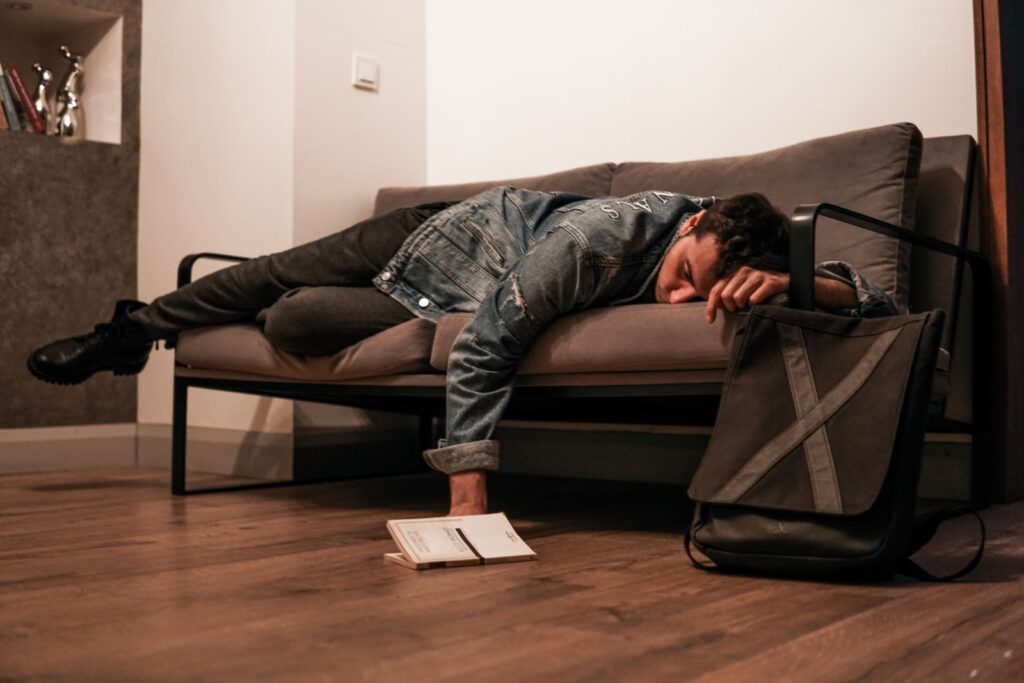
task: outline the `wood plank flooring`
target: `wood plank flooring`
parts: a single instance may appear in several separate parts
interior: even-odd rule
[[[0,681],[968,681],[1024,681],[1024,504],[994,507],[983,513],[990,527],[990,549],[969,582],[937,586],[905,580],[859,585],[758,579],[709,574],[692,569],[682,552],[680,535],[689,517],[682,488],[505,476],[492,478],[492,508],[505,511],[541,558],[538,562],[418,572],[385,563],[380,556],[393,548],[384,526],[385,519],[443,514],[447,488],[441,476],[427,475],[177,498],[169,495],[168,471],[130,468],[0,476]],[[971,525],[956,523],[921,561],[936,569],[955,562],[975,539]]]

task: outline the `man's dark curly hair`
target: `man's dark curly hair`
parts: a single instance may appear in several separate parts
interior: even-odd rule
[[[763,270],[789,272],[789,235],[790,221],[787,215],[771,204],[765,196],[759,193],[747,193],[733,196],[717,201],[706,213],[694,229],[695,236],[699,238],[705,234],[712,234],[720,244],[720,257],[716,274],[718,278],[726,277],[744,265]]]

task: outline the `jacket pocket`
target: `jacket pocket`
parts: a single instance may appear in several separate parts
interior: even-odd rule
[[[413,255],[401,276],[420,291],[432,295],[437,305],[443,310],[475,310],[477,304],[485,298],[496,286],[497,278],[444,236],[430,242]]]
[[[493,240],[481,226],[471,219],[466,219],[463,224],[480,245],[488,254],[498,266],[504,267],[506,262],[505,258],[496,245]]]

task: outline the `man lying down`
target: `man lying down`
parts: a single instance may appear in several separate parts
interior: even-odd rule
[[[475,312],[453,347],[448,367],[446,436],[423,456],[431,467],[450,476],[450,515],[480,514],[487,511],[486,472],[499,466],[499,444],[492,437],[512,392],[517,366],[538,334],[558,316],[583,309],[639,303],[675,304],[706,299],[706,320],[713,323],[718,310],[737,311],[788,290],[788,218],[760,194],[702,198],[662,191],[647,191],[620,198],[599,198],[498,187],[458,203],[439,203],[395,210],[319,240],[223,269],[147,303],[119,300],[111,322],[97,325],[93,332],[53,342],[31,354],[27,367],[39,380],[76,385],[100,370],[129,375],[143,370],[155,340],[173,338],[184,329],[241,321],[257,321],[272,344],[288,351],[310,355],[331,353],[416,316],[434,321],[449,312]],[[814,300],[820,308],[860,316],[896,314],[895,302],[844,262],[833,261],[817,265]]]

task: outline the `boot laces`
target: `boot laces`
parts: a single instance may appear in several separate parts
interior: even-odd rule
[[[128,345],[124,332],[121,326],[115,323],[107,322],[95,325],[93,332],[88,333],[74,337],[75,341],[91,349],[102,347],[111,341],[115,341],[122,347]]]

